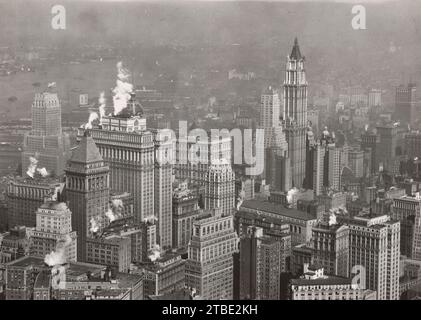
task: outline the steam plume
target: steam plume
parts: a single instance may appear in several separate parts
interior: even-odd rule
[[[101,92],[100,95],[98,102],[99,102],[99,113],[100,121],[105,115],[105,108],[106,104],[105,93],[103,92]]]
[[[290,189],[287,194],[287,200],[288,204],[291,204],[293,200],[293,196],[297,194],[298,192],[299,194],[299,190],[298,189],[294,187],[295,188]]]
[[[39,174],[43,177],[47,177],[48,175],[48,170],[47,172],[46,168],[38,168],[36,169]]]
[[[99,230],[99,226],[97,221],[93,216],[90,220],[90,227],[89,231],[93,233],[97,233]]]
[[[245,193],[244,190],[241,190],[241,191],[237,199],[236,209],[239,210],[243,202],[245,197]]]
[[[117,77],[116,86],[113,91],[114,96],[113,97],[114,111],[114,115],[118,114],[127,107],[127,103],[131,97],[130,93],[132,93],[133,89],[133,85],[128,82],[128,78],[131,76],[127,69],[123,68],[122,62],[117,62],[117,68],[118,72]]]
[[[51,253],[46,255],[44,261],[48,266],[54,266],[61,265],[67,262],[66,259],[66,248],[71,244],[72,240],[72,238],[68,235],[66,235],[65,239],[59,241],[56,246],[56,250],[51,252]]]
[[[161,254],[160,246],[156,244],[150,251],[148,258],[153,262],[160,258]]]
[[[116,217],[112,209],[108,209],[105,214],[109,220],[110,223],[116,220]]]
[[[92,125],[93,121],[98,119],[98,114],[95,112],[93,112],[91,111],[89,116],[88,123],[87,122],[84,126],[85,129],[92,129]]]
[[[30,164],[29,165],[26,174],[32,178],[34,178],[34,177],[36,170],[38,162],[38,160],[34,157],[29,157]]]
[[[37,168],[38,162],[38,160],[34,157],[30,156],[32,157],[29,157],[30,164],[29,165],[26,173],[29,177],[34,178],[35,174],[38,173],[43,177],[47,177],[49,173],[48,172],[46,169],[47,168]]]

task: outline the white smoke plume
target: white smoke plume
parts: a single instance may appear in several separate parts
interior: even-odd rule
[[[329,226],[336,225],[337,223],[337,221],[335,213],[332,212],[329,217]]]
[[[36,173],[40,174],[43,177],[47,177],[49,174],[46,168],[38,168],[37,169],[38,161],[35,157],[30,156],[29,159],[30,162],[26,173],[29,177],[34,178]]]
[[[295,188],[290,189],[287,194],[287,200],[288,204],[291,204],[293,200],[294,195],[295,195],[300,192],[299,191],[298,189],[294,187]]]
[[[56,250],[51,252],[51,253],[46,255],[44,261],[48,266],[54,266],[61,265],[66,263],[66,248],[71,244],[72,240],[72,239],[68,234],[64,239],[59,241],[56,246]]]
[[[56,82],[51,82],[53,83],[48,83],[48,86],[46,87],[51,88],[56,87]]]
[[[107,218],[108,218],[110,223],[116,220],[116,217],[112,209],[111,208],[107,210],[105,214]]]
[[[115,214],[120,215],[122,214],[122,210],[124,209],[124,205],[122,200],[120,199],[115,199],[111,201],[112,205],[113,211]]]
[[[127,103],[131,97],[130,95],[133,91],[133,85],[128,82],[128,78],[131,76],[127,69],[123,68],[122,62],[118,62],[117,65],[118,74],[117,75],[118,78],[116,82],[116,86],[113,91],[114,96],[113,97],[114,111],[114,115],[117,115],[123,110],[127,107]]]
[[[369,126],[367,123],[365,126],[365,132],[367,132],[369,128]]]
[[[99,225],[97,221],[93,216],[90,220],[90,227],[89,231],[93,233],[97,233],[99,230]]]
[[[105,115],[105,110],[106,104],[105,93],[103,92],[101,92],[98,100],[99,104],[99,113],[100,121]]]
[[[243,190],[241,190],[239,195],[237,199],[236,209],[239,210],[244,200],[245,196],[245,191]]]
[[[160,246],[156,244],[150,251],[148,258],[153,262],[160,258],[161,254]]]
[[[84,129],[92,129],[92,127],[93,121],[98,119],[98,114],[96,112],[92,112],[92,110],[89,115],[89,117],[88,122],[84,125]]]
[[[47,177],[49,173],[48,172],[46,169],[47,168],[38,168],[36,169],[39,174],[43,177]]]
[[[29,165],[26,173],[29,177],[34,178],[34,177],[36,170],[38,162],[38,160],[34,157],[29,157],[30,164]]]
[[[111,205],[105,214],[105,215],[109,220],[110,223],[122,216],[122,211],[124,208],[123,201],[120,199],[115,199],[111,201]]]

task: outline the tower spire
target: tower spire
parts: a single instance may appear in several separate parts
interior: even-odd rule
[[[303,58],[302,54],[301,56],[300,48],[298,43],[298,39],[299,38],[295,37],[294,44],[290,57],[290,59],[295,60],[299,60]]]

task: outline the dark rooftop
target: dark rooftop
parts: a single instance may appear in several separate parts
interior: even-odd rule
[[[285,217],[308,221],[309,220],[315,220],[315,217],[306,212],[300,211],[295,209],[287,208],[280,204],[274,203],[268,201],[256,200],[245,200],[241,206],[241,208],[245,208],[250,209],[266,212],[278,215],[282,219],[283,215]]]
[[[73,150],[70,162],[71,161],[73,162],[84,163],[91,163],[100,161],[104,161],[92,137],[88,134],[84,134],[77,148]]]

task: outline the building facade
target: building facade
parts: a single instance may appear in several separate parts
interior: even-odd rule
[[[197,294],[204,300],[233,299],[233,255],[238,249],[238,237],[234,229],[233,219],[232,215],[224,216],[219,213],[214,211],[212,214],[200,217],[193,222],[193,235],[188,247],[188,259],[186,263],[186,285],[191,288],[195,289]]]
[[[32,113],[32,129],[30,133],[25,136],[22,157],[22,176],[27,176],[26,172],[30,164],[30,157],[37,159],[39,168],[45,168],[50,175],[54,175],[61,176],[64,172],[66,162],[70,156],[70,140],[68,135],[62,132],[61,121],[61,105],[57,93],[51,92],[36,93],[31,109]]]

